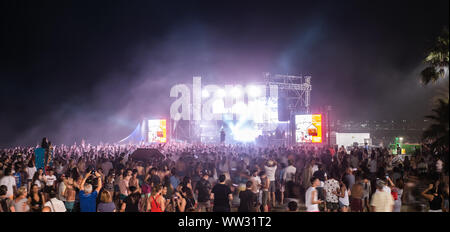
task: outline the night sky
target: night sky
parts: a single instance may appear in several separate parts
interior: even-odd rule
[[[94,143],[101,141],[114,142],[128,135],[143,117],[159,117],[168,115],[169,106],[174,99],[169,97],[170,87],[177,83],[192,84],[192,76],[201,75],[204,84],[244,84],[262,80],[262,72],[312,76],[312,109],[325,105],[333,105],[335,118],[345,120],[388,119],[419,119],[430,113],[431,99],[446,82],[424,87],[419,83],[419,73],[424,67],[422,62],[427,50],[449,20],[449,0],[419,1],[309,1],[305,4],[300,1],[177,1],[4,1],[0,2],[1,31],[0,46],[0,111],[0,148],[21,145],[35,145],[45,135],[55,144],[79,142],[82,137]]]

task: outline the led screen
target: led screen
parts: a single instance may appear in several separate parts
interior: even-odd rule
[[[322,134],[321,115],[319,114],[315,114],[311,115],[296,115],[295,117],[296,133],[296,142],[299,143],[322,143]]]
[[[167,135],[166,120],[164,119],[160,120],[148,120],[148,142],[154,143],[152,142],[162,143],[166,143],[167,141]]]

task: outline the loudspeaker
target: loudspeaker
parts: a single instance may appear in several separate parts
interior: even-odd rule
[[[288,108],[288,99],[284,97],[279,97],[278,100],[278,121],[289,121],[290,119],[290,112]]]

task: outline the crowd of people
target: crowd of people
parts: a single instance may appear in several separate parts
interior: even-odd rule
[[[280,146],[260,147],[253,145],[217,145],[174,143],[147,145],[143,146],[110,144],[93,145],[87,144],[54,146],[45,137],[39,147],[45,148],[45,166],[39,167],[36,163],[35,147],[19,147],[0,150],[0,212],[228,212],[232,211],[243,212],[295,211],[320,212],[395,212],[406,211],[402,205],[412,205],[418,202],[426,202],[424,209],[433,212],[448,212],[449,183],[448,178],[448,155],[434,154],[425,146],[415,154],[404,158],[394,155],[386,148],[354,147],[348,150],[343,147],[319,145]],[[133,159],[132,154],[138,147],[155,148],[161,152],[162,156],[152,156],[142,160]]]

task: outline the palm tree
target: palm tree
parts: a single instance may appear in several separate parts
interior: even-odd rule
[[[449,32],[448,28],[444,28],[441,35],[437,39],[436,43],[434,45],[430,50],[428,55],[423,62],[428,66],[421,72],[421,80],[424,85],[426,85],[431,82],[435,82],[442,78],[448,77],[449,53]]]
[[[423,132],[423,139],[429,144],[432,151],[443,151],[448,149],[449,141],[449,101],[448,86],[441,90],[438,96],[434,97],[437,99],[436,104],[433,110],[434,114],[426,116],[424,117],[431,120],[432,124]],[[448,78],[449,64],[449,32],[448,28],[444,28],[441,35],[437,39],[435,44],[430,50],[428,55],[423,62],[428,66],[421,72],[421,80],[424,85],[431,83],[429,82],[435,83],[440,79]]]
[[[435,150],[442,151],[446,148],[448,148],[449,142],[449,104],[447,100],[447,102],[443,99],[439,99],[439,106],[432,110],[434,113],[434,115],[429,115],[425,117],[429,119],[434,123],[429,126],[427,130],[424,131],[423,136],[424,139],[430,141],[430,148],[435,151]]]

